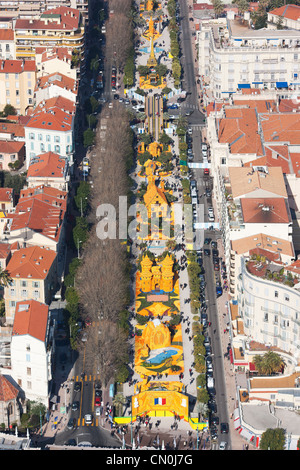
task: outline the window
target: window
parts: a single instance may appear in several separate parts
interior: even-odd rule
[[[11,288],[10,290],[10,294],[11,298],[13,296],[15,296],[15,289]]]
[[[21,292],[21,296],[23,297],[27,297],[27,290],[26,289],[22,289]]]
[[[35,299],[38,299],[40,295],[39,296],[39,291],[38,290],[34,290],[33,294]]]
[[[21,287],[27,287],[27,281],[21,281]]]
[[[60,136],[55,136],[54,139],[55,142],[60,143]]]
[[[278,298],[278,291],[275,291],[274,294],[275,298]]]
[[[264,322],[268,322],[268,313],[264,313]]]
[[[51,136],[50,135],[46,135],[46,142],[51,142]]]
[[[42,135],[43,134],[38,134],[38,140],[41,141],[43,140]]]
[[[59,154],[60,152],[60,146],[59,145],[55,145],[55,147],[54,151]]]
[[[35,288],[39,288],[40,286],[40,285],[39,281],[32,281],[32,287]]]
[[[10,90],[6,90],[6,96],[10,96]]]
[[[9,82],[6,82],[6,88],[10,88],[10,86]]]
[[[28,353],[26,353],[26,362],[30,362],[30,354]]]
[[[29,381],[27,381],[27,389],[30,390],[31,390],[32,386],[32,383]]]
[[[27,367],[27,375],[30,376],[31,376],[31,368]]]
[[[29,138],[32,140],[34,140],[34,133],[30,133]]]
[[[285,295],[285,301],[289,302],[288,301],[290,300],[288,295]]]

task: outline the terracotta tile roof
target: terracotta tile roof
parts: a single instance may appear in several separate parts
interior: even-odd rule
[[[270,11],[269,12],[270,14],[278,16],[282,16],[282,17],[297,21],[299,19],[300,15],[300,7],[296,5],[292,5],[288,4]]]
[[[257,110],[258,113],[262,113],[271,112],[277,111],[276,102],[277,101],[263,99],[251,100],[243,100],[237,99],[234,101],[234,105],[243,106],[248,106],[249,108],[253,108]]]
[[[33,113],[34,114],[38,112],[44,112],[55,109],[60,109],[71,114],[75,114],[76,108],[74,101],[72,101],[60,95],[59,95],[40,102],[36,107]]]
[[[256,159],[251,161],[244,164],[244,167],[254,167],[259,166],[271,168],[272,167],[281,167],[283,174],[295,173],[290,157],[288,145],[269,146],[265,145],[265,156],[259,157]]]
[[[300,177],[300,153],[291,153],[290,156],[291,162],[293,169],[294,172],[297,177]]]
[[[295,256],[294,250],[293,243],[283,239],[273,236],[268,235],[261,233],[259,233],[254,235],[231,241],[231,247],[238,255],[248,253],[252,250],[258,248],[265,250],[269,252],[277,253],[285,255],[292,257],[291,258]]]
[[[68,31],[74,31],[78,29],[80,22],[80,14],[79,10],[70,8],[64,6],[60,6],[60,7],[49,10],[43,12],[39,19],[17,19],[15,25],[15,30],[41,30],[61,30],[65,32]],[[45,23],[49,23],[46,25]]]
[[[244,223],[269,224],[287,224],[291,222],[291,218],[288,209],[287,204],[287,200],[283,198],[241,198],[240,202],[243,215]]]
[[[48,319],[48,306],[44,304],[34,300],[29,300],[27,301],[23,301],[17,302],[16,307],[13,328],[12,332],[12,336],[28,335],[41,341],[45,342],[46,338]]]
[[[7,29],[1,28],[0,31],[0,41],[14,41],[14,33],[13,29]]]
[[[256,170],[251,170],[247,167],[229,167],[229,175],[233,199],[255,192],[259,194],[265,192],[275,197],[278,196],[287,198],[287,193],[283,173],[281,167],[271,167],[267,169],[268,173]],[[268,197],[268,194],[264,195]]]
[[[33,188],[29,188],[21,190],[18,204],[16,210],[20,212],[27,210],[28,204],[31,199],[36,199],[51,205],[53,207],[60,207],[65,213],[67,206],[68,192],[62,191],[59,190],[50,186],[40,185]]]
[[[280,113],[295,112],[295,110],[298,111],[300,110],[300,97],[295,98],[297,99],[281,99],[278,106],[278,109]]]
[[[31,160],[27,173],[27,178],[33,177],[38,178],[38,177],[43,178],[48,177],[63,178],[66,166],[66,162],[64,158],[53,152],[48,152],[43,154],[38,155]]]
[[[0,259],[6,259],[9,255],[11,251],[11,244],[2,242],[4,243],[0,243]]]
[[[74,117],[73,115],[55,106],[51,109],[45,110],[40,108],[32,114],[31,118],[25,127],[27,128],[31,128],[49,130],[63,132],[69,132],[72,128],[72,124]]]
[[[14,73],[31,72],[35,72],[36,70],[36,65],[35,60],[22,60],[18,59],[16,60],[1,60],[0,63],[0,73]]]
[[[16,136],[14,137],[24,138],[25,136],[24,124],[18,124],[5,121],[6,122],[1,121],[3,122],[0,122],[0,134],[4,134],[2,133],[9,134],[13,134]]]
[[[25,146],[25,142],[18,141],[14,141],[0,140],[0,153],[3,154],[15,154],[20,152]]]
[[[56,47],[51,50],[51,51],[44,49],[42,53],[41,62],[46,62],[53,59],[58,58],[59,60],[63,60],[68,59],[70,62],[72,58],[72,49],[70,49],[66,47]]]
[[[261,125],[264,138],[264,141],[268,143],[285,142],[294,145],[300,145],[300,113],[269,113],[267,114],[261,114],[260,117]]]
[[[59,238],[65,213],[65,209],[59,205],[57,200],[51,199],[48,195],[49,202],[46,202],[35,197],[26,198],[18,203],[15,209],[15,213],[8,214],[8,217],[11,221],[10,231],[13,231],[27,228],[57,242]]]
[[[0,201],[3,202],[11,202],[13,199],[14,190],[11,188],[0,188]]]
[[[59,72],[54,72],[54,73],[40,77],[37,81],[35,87],[35,91],[38,91],[40,89],[44,89],[49,87],[53,85],[55,85],[61,88],[66,89],[73,92],[75,94],[77,94],[78,90],[78,82],[72,78],[63,74]]]
[[[47,276],[56,258],[56,254],[53,250],[41,248],[37,246],[22,248],[13,254],[6,268],[12,278],[19,278],[45,279]]]
[[[228,143],[230,147],[230,151],[232,154],[241,153],[253,153],[259,155],[263,155],[262,143],[258,131],[258,126],[257,117],[255,109],[243,108],[231,108],[225,107],[225,117],[219,120],[219,125],[218,138],[220,143]]]
[[[4,376],[0,374],[0,402],[8,402],[17,398],[19,392]]]

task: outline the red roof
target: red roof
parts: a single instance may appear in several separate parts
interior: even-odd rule
[[[14,154],[18,153],[25,147],[25,143],[20,141],[8,141],[0,140],[0,153],[3,154]]]
[[[273,224],[277,223],[284,224],[290,223],[290,218],[289,213],[287,209],[287,203],[285,198],[241,198],[240,202],[243,215],[244,223],[256,223]]]
[[[12,29],[8,29],[2,28],[0,30],[0,41],[14,41],[14,31]]]
[[[16,387],[15,387],[2,375],[0,375],[0,402],[9,402],[10,400],[14,400],[18,396],[19,392]]]
[[[269,12],[269,13],[273,15],[282,17],[297,21],[299,19],[300,15],[300,7],[296,5],[292,5],[288,4],[290,5],[284,5]]]
[[[49,87],[53,85],[55,85],[61,88],[66,89],[73,92],[75,94],[77,94],[78,88],[78,82],[74,79],[59,72],[54,72],[54,73],[43,76],[39,78],[38,79],[35,88],[36,91],[40,89],[44,89]]]
[[[66,132],[70,131],[72,128],[73,115],[55,106],[48,110],[44,110],[44,108],[37,108],[31,116],[31,118],[25,127],[28,128],[43,129],[55,131]]]
[[[38,155],[31,160],[27,173],[27,178],[34,177],[39,177],[43,178],[48,177],[63,178],[66,165],[66,160],[57,154],[53,152],[48,152],[43,154]]]
[[[12,336],[28,335],[33,337],[41,341],[45,342],[46,338],[48,318],[48,314],[49,310],[47,305],[34,300],[29,300],[27,301],[23,301],[17,302],[16,307],[13,328],[12,332]]]
[[[53,207],[57,207],[61,208],[65,213],[67,205],[68,192],[57,189],[50,186],[40,185],[33,188],[28,188],[21,190],[20,195],[19,201],[16,209],[20,212],[27,210],[29,200],[36,199],[51,205]]]
[[[39,19],[17,19],[15,25],[15,30],[29,30],[27,31],[36,30],[52,30],[75,31],[79,28],[80,20],[80,14],[79,10],[63,6],[49,10],[43,12]]]
[[[15,213],[8,214],[8,217],[11,221],[11,225],[10,230],[12,231],[27,228],[44,236],[55,241],[58,241],[65,213],[64,204],[54,201],[49,198],[49,202],[40,200],[36,197],[29,197],[24,200],[20,200],[15,209]]]
[[[11,188],[0,188],[0,201],[3,202],[11,202],[13,198],[13,196],[14,190]]]
[[[14,134],[15,137],[25,137],[24,125],[23,124],[19,124],[6,121],[4,122],[0,122],[0,134],[4,133],[7,134]]]
[[[52,250],[38,247],[37,245],[32,247],[22,248],[14,252],[6,268],[9,274],[13,278],[21,278],[44,279],[46,278],[56,258],[57,253]]]
[[[2,60],[0,63],[0,72],[3,73],[14,73],[31,72],[35,72],[36,70],[36,65],[35,60]]]

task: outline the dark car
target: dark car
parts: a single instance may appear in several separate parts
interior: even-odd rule
[[[204,245],[209,245],[211,241],[211,239],[209,238],[205,238],[204,243]]]
[[[229,429],[229,427],[228,423],[221,423],[220,427],[221,431],[221,434],[228,433]]]
[[[219,423],[219,417],[217,416],[213,416],[211,419],[211,423],[215,425],[218,425]]]
[[[217,242],[216,241],[212,241],[211,244],[211,245],[213,249],[217,249]]]
[[[81,384],[82,386],[81,382],[76,382],[74,386],[74,390],[75,392],[79,392],[81,389]]]
[[[209,407],[211,412],[214,413],[218,412],[217,411],[217,406],[215,402],[211,402],[210,404],[209,402]]]
[[[70,429],[74,429],[76,425],[76,420],[75,418],[71,418],[68,422],[67,424],[67,428]]]
[[[77,411],[79,408],[79,403],[80,402],[76,401],[72,403],[72,409],[73,411]]]
[[[214,258],[218,258],[219,257],[219,253],[217,249],[213,249],[212,252]]]

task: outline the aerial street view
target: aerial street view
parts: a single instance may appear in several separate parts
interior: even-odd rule
[[[99,450],[107,465],[126,464],[140,466],[139,455],[150,455],[152,465],[191,465],[207,450],[299,450],[300,442],[300,194],[300,5],[274,0],[223,2],[219,0],[106,0],[18,1],[2,0],[0,10],[0,450]]]

